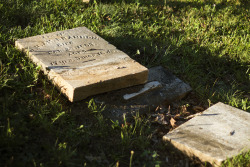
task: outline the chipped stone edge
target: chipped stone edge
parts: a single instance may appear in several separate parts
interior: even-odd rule
[[[176,142],[170,138],[169,139],[168,134],[163,136],[163,141],[168,142],[174,146],[176,148],[184,153],[190,157],[195,156],[200,159],[200,160],[204,162],[208,162],[213,165],[213,166],[218,167],[222,164],[223,160],[221,159],[219,159],[219,160],[212,157],[207,154],[203,153],[200,151],[196,149],[194,149],[180,142]]]

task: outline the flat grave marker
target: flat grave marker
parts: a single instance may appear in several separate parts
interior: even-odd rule
[[[105,93],[100,95],[94,96],[95,101],[100,104],[105,104],[107,111],[103,112],[107,117],[115,121],[116,120],[123,121],[123,115],[126,114],[127,118],[132,117],[130,116],[135,116],[138,111],[140,115],[146,113],[150,111],[154,111],[159,106],[167,106],[174,101],[179,100],[186,96],[192,89],[189,85],[185,83],[177,77],[161,66],[157,66],[155,67],[149,68],[148,81],[146,84],[134,86]]]
[[[202,114],[195,117],[180,126],[167,134],[162,139],[171,143],[177,148],[185,153],[190,156],[197,156],[200,160],[209,162],[215,166],[219,166],[224,161],[228,158],[231,158],[240,154],[246,152],[250,150],[250,113],[241,110],[219,102],[206,110]]]
[[[147,80],[149,70],[132,59],[126,54],[115,47],[85,27],[81,27],[63,31],[59,31],[17,40],[15,44],[17,48],[27,53],[27,54],[33,62],[41,66],[44,73],[48,75],[48,77],[65,96],[72,102],[82,100],[89,96],[122,88],[128,87],[145,83]]]

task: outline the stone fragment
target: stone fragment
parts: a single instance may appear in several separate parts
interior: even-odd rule
[[[123,120],[123,115],[125,112],[128,116],[133,115],[137,112],[142,114],[156,109],[160,105],[169,104],[175,100],[178,100],[182,98],[189,92],[192,90],[191,87],[169,72],[165,68],[158,66],[149,69],[148,83],[147,84],[135,86],[101,94],[95,97],[96,102],[105,104],[107,108],[107,117],[114,119]],[[154,85],[154,89],[144,89],[151,86]]]
[[[63,31],[59,31],[17,40],[15,44],[18,49],[25,51],[33,62],[41,66],[44,73],[48,75],[48,77],[65,96],[72,102],[82,100],[89,96],[101,93],[145,83],[147,81],[148,73],[147,69],[132,59],[126,54],[115,47],[85,27],[81,27]]]
[[[219,102],[206,110],[202,114],[195,117],[180,126],[167,134],[163,138],[163,140],[170,142],[177,148],[185,153],[190,156],[195,156],[204,162],[208,162],[214,165],[214,166],[221,165],[222,162],[228,158],[231,158],[242,153],[250,150],[250,113],[245,112],[241,110]]]
[[[138,92],[130,94],[126,94],[122,97],[126,100],[128,100],[135,97],[140,95],[148,91],[150,91],[156,88],[162,87],[161,83],[160,83],[157,81],[153,81],[151,82],[150,82],[144,85],[144,87]]]

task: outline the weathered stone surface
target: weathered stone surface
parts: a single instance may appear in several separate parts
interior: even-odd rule
[[[174,100],[178,100],[182,98],[188,93],[192,90],[191,87],[169,72],[165,68],[158,66],[149,69],[148,83],[147,84],[135,86],[114,91],[99,95],[95,97],[95,100],[100,103],[104,103],[107,107],[109,112],[106,116],[114,119],[123,120],[123,114],[132,115],[138,112],[142,114],[148,111],[153,110],[160,105],[172,103]]]
[[[122,88],[145,83],[147,80],[148,74],[148,70],[144,67],[130,58],[129,56],[112,45],[85,27],[80,27],[73,29],[46,34],[17,40],[15,44],[18,49],[24,50],[28,54],[32,61],[41,66],[43,70],[57,87],[71,102],[81,100],[89,96]]]
[[[203,161],[207,161],[216,166],[221,164],[225,159],[230,158],[250,149],[250,113],[248,113],[230,106],[226,105],[222,103],[217,103],[205,111],[200,115],[190,120],[174,130],[163,137],[163,140],[171,142],[174,146],[191,156],[195,156],[199,157]]]

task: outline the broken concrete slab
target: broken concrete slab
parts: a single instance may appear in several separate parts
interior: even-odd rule
[[[185,83],[177,77],[167,70],[161,66],[157,66],[157,67],[150,68],[148,78],[148,82],[154,81],[158,81],[163,85],[161,90],[160,88],[158,91],[158,92],[162,99],[164,99],[164,101],[172,102],[172,101],[181,99],[187,95],[192,89],[189,85]]]
[[[208,162],[216,166],[221,164],[224,160],[240,154],[249,150],[250,150],[250,113],[245,112],[241,110],[219,102],[206,110],[200,115],[193,118],[172,131],[167,134],[162,139],[171,143],[177,148],[185,153],[190,156],[195,156],[204,162]]]
[[[72,102],[82,100],[89,96],[110,91],[145,83],[147,81],[148,73],[147,69],[132,59],[126,54],[115,47],[85,27],[77,28],[61,31],[20,39],[15,42],[16,47],[26,52],[33,62],[41,66],[44,73],[48,75],[48,77],[65,96]]]
[[[142,114],[153,110],[160,105],[169,104],[175,100],[178,100],[182,98],[188,93],[192,90],[190,86],[179,79],[164,68],[160,66],[158,66],[149,69],[148,83],[141,85],[131,87],[110,92],[105,93],[94,97],[96,102],[105,104],[107,108],[107,117],[123,121],[123,114],[127,114],[127,116],[131,115],[135,115],[136,111]]]

